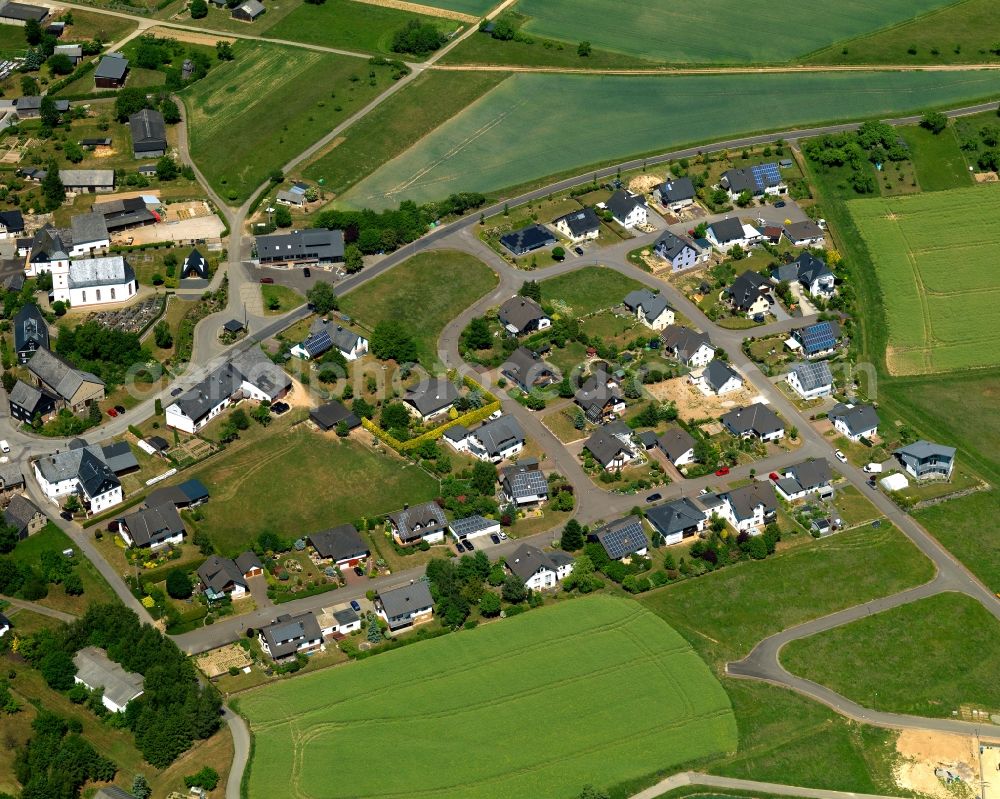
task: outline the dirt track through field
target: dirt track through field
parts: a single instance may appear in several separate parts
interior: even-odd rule
[[[569,74],[608,75],[716,75],[739,74],[858,72],[938,72],[1000,69],[1000,64],[977,64],[957,65],[953,64],[923,65],[799,65],[760,67],[668,67],[641,69],[595,69],[564,67],[524,66],[493,64],[448,64],[434,63],[426,68],[436,70],[469,71],[488,71]]]
[[[225,41],[233,44],[237,38],[221,34],[207,33],[201,33],[170,27],[154,27],[144,32],[160,38],[171,38],[187,43],[210,46],[214,46],[219,41]]]
[[[456,11],[399,0],[358,0],[356,1],[414,13],[419,13],[424,15],[452,19],[468,23],[479,23],[479,18]]]

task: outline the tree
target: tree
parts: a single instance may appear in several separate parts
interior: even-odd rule
[[[536,281],[530,280],[524,282],[518,292],[520,296],[527,297],[532,299],[539,303],[541,302],[541,285]]]
[[[84,587],[82,579],[78,573],[74,571],[64,577],[62,581],[63,591],[70,596],[81,596],[84,592]]]
[[[152,790],[147,780],[143,774],[138,773],[134,776],[130,793],[137,799],[149,799],[152,793]]]
[[[466,345],[469,349],[478,350],[486,350],[492,348],[492,334],[487,320],[483,317],[474,317],[464,331],[463,336]]]
[[[177,568],[168,573],[166,581],[166,589],[169,596],[175,599],[187,599],[191,597],[193,593],[193,585],[192,581],[184,569]]]
[[[52,74],[57,75],[67,75],[73,72],[74,68],[73,64],[69,57],[62,53],[50,55],[46,62]]]
[[[350,431],[346,421],[342,420],[338,422],[335,428],[336,435],[341,438],[344,438],[348,436]]]
[[[369,619],[366,636],[369,643],[374,644],[380,643],[383,639],[382,631],[378,623],[377,617],[373,614]]]
[[[164,319],[156,324],[154,328],[154,339],[157,346],[162,349],[169,349],[173,344],[173,339],[169,324]]]
[[[0,527],[0,554],[5,554],[13,551],[19,541],[18,530],[14,525],[2,524]]]
[[[405,406],[399,402],[388,402],[382,406],[380,417],[380,425],[383,429],[388,430],[399,429],[406,430],[409,425],[411,417]]]
[[[127,87],[119,90],[115,100],[114,111],[115,118],[120,122],[124,123],[127,122],[129,117],[147,107],[147,100],[145,90],[133,87]]]
[[[63,144],[63,151],[67,160],[72,163],[80,163],[84,157],[84,153],[82,149],[76,141],[68,140]]]
[[[43,31],[39,22],[34,19],[28,19],[25,25],[24,34],[27,44],[33,47],[38,45],[42,41]]]
[[[490,462],[482,461],[477,461],[472,470],[472,474],[470,482],[473,489],[478,493],[485,496],[491,496],[495,493],[495,489],[497,478],[497,473],[496,466]]]
[[[527,589],[522,581],[517,576],[510,574],[505,579],[501,591],[503,599],[509,603],[516,604],[523,602],[527,597]]]
[[[223,40],[216,41],[216,47],[217,59],[221,61],[231,61],[234,59],[234,55],[231,43]]]
[[[579,799],[609,799],[609,795],[605,792],[597,789],[592,785],[585,785],[579,796]]]
[[[76,668],[70,655],[62,649],[54,649],[44,655],[38,663],[38,668],[49,687],[58,690],[67,690],[73,687]]]
[[[255,407],[251,410],[250,415],[252,419],[263,427],[267,427],[270,423],[272,419],[270,407],[270,403],[266,401],[262,401]]]
[[[416,344],[410,335],[396,319],[391,319],[378,323],[372,333],[370,343],[372,353],[381,360],[394,360],[398,363],[416,362],[417,358]]]
[[[168,181],[176,179],[180,171],[177,162],[169,156],[165,155],[158,159],[156,167],[156,175],[159,180]]]
[[[160,102],[160,110],[163,115],[165,123],[173,125],[181,122],[181,115],[178,105],[169,97],[164,97]]]
[[[931,131],[935,135],[939,134],[947,127],[948,119],[942,112],[927,112],[923,117],[920,123],[921,127]]]
[[[578,45],[577,52],[579,57],[589,57],[592,52],[592,44],[588,41],[581,41]]]
[[[562,261],[566,258],[566,253],[565,249],[561,246],[555,246],[552,251],[552,256],[554,260],[558,261]]]
[[[289,228],[292,224],[292,217],[289,208],[283,205],[279,205],[275,210],[274,215],[274,222],[277,227],[282,228]]]
[[[355,244],[350,244],[345,249],[344,258],[345,256],[345,271],[351,274],[359,272],[364,267],[362,250]]]
[[[187,787],[198,787],[208,791],[214,790],[217,787],[219,779],[219,774],[213,767],[205,766],[196,774],[185,777],[185,783]]]
[[[483,616],[492,617],[499,615],[501,608],[501,602],[499,597],[493,591],[485,591],[479,602],[480,611]]]
[[[440,48],[446,39],[436,24],[429,22],[422,22],[417,19],[410,19],[404,27],[396,31],[393,37],[391,46],[392,52],[405,53],[410,53],[417,56],[424,56]]]
[[[325,315],[333,310],[337,310],[339,306],[338,299],[331,284],[325,281],[317,281],[307,292],[307,300],[318,314]]]
[[[206,0],[191,0],[190,11],[192,19],[202,19],[208,16],[208,6]]]
[[[230,415],[229,419],[238,430],[246,430],[250,427],[250,422],[245,411],[241,408],[236,408]]]
[[[753,201],[753,195],[749,190],[745,190],[739,194],[736,200],[736,204],[740,207],[748,207]]]
[[[65,190],[60,175],[57,163],[53,159],[47,164],[46,171],[46,175],[41,184],[42,194],[45,200],[45,206],[48,211],[53,211],[61,206],[65,199]]]
[[[582,548],[585,544],[582,526],[574,519],[570,519],[565,526],[560,541],[560,548],[566,551],[576,551]]]

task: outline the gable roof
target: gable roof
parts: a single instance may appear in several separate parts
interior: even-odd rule
[[[22,306],[13,319],[15,346],[15,352],[22,352],[31,349],[48,349],[50,344],[49,331],[45,320],[36,304],[31,302]]]
[[[773,486],[768,482],[757,480],[750,484],[719,495],[728,500],[737,519],[741,520],[753,517],[755,508],[763,506],[765,513],[776,511],[778,507],[778,502]]]
[[[152,539],[164,535],[171,536],[184,534],[185,530],[184,525],[173,503],[167,502],[133,512],[125,516],[123,520],[135,545],[142,547],[151,543]]]
[[[205,587],[215,594],[222,594],[230,584],[246,587],[244,575],[233,559],[222,557],[218,555],[212,555],[197,569],[198,576]]]
[[[693,527],[705,520],[706,513],[690,499],[685,497],[665,504],[650,508],[646,513],[646,518],[654,528],[665,537]]]
[[[663,451],[672,462],[686,453],[694,447],[695,441],[693,437],[685,430],[679,427],[674,427],[669,429],[662,435],[658,439],[658,444]]]
[[[408,390],[404,396],[403,401],[413,405],[422,416],[427,416],[440,411],[454,404],[459,396],[459,390],[451,381],[441,378],[431,378],[426,381],[422,381],[416,386]]]
[[[786,474],[790,474],[792,478],[785,478],[794,480],[802,490],[810,490],[828,484],[832,479],[832,473],[829,462],[822,458],[812,459],[790,466],[785,470]]]
[[[60,179],[67,188],[76,187],[113,187],[115,183],[115,174],[113,169],[59,169]]]
[[[825,232],[817,223],[812,220],[805,220],[784,225],[784,230],[789,239],[794,242],[809,239],[824,238]]]
[[[330,230],[323,228],[310,228],[303,230],[294,230],[288,233],[256,236],[256,244],[259,259],[267,261],[276,260],[294,260],[314,257],[321,261],[342,259],[344,255],[344,239],[342,230]]]
[[[556,219],[553,223],[558,225],[560,222],[564,222],[569,230],[573,237],[579,237],[591,232],[599,229],[600,225],[600,221],[594,209],[589,206],[579,211],[575,211],[562,216]]]
[[[721,220],[716,221],[709,226],[713,233],[717,241],[721,244],[731,241],[743,239],[744,235],[743,224],[739,218],[732,217],[728,217]]]
[[[369,548],[354,525],[349,523],[313,533],[308,536],[310,543],[322,558],[330,558],[337,561],[366,556],[369,552]]]
[[[503,303],[498,310],[498,320],[506,326],[513,326],[517,332],[522,332],[532,323],[545,317],[545,313],[537,302],[531,298],[515,295]]]
[[[641,518],[633,515],[610,523],[589,534],[591,538],[599,542],[604,548],[609,558],[619,560],[632,554],[649,547],[649,542],[642,527]]]
[[[832,276],[832,273],[823,259],[815,257],[811,252],[803,251],[797,258],[794,263],[798,265],[798,278],[801,283],[808,285],[818,278],[825,276]]]
[[[602,466],[607,467],[623,451],[628,457],[634,454],[630,444],[624,443],[620,437],[630,432],[626,426],[616,424],[600,426],[588,439],[584,446]]]
[[[310,417],[320,426],[326,430],[336,426],[342,421],[346,423],[349,429],[353,429],[361,425],[360,418],[339,401],[333,400],[310,410]]]
[[[34,233],[31,242],[30,263],[47,263],[60,260],[68,260],[68,250],[59,232],[53,226],[47,225]]]
[[[444,512],[435,502],[431,501],[388,514],[387,518],[392,522],[400,539],[406,541],[425,535],[429,531],[443,530],[446,525],[446,517]]]
[[[207,261],[195,247],[185,259],[181,273],[181,278],[187,278],[193,274],[200,278],[207,278],[208,268]]]
[[[784,429],[784,426],[778,416],[768,407],[759,402],[746,407],[734,409],[721,417],[722,423],[737,436],[752,432],[761,437]]]
[[[524,346],[518,348],[507,357],[501,368],[502,372],[509,376],[519,384],[530,388],[538,380],[545,377],[555,377],[555,372],[551,367]]]
[[[692,199],[695,197],[695,191],[694,184],[690,178],[686,176],[667,180],[657,188],[665,204]]]
[[[608,375],[600,369],[588,377],[574,395],[575,400],[585,412],[592,415],[599,414],[607,405],[620,401],[620,396],[616,390],[608,387]]]
[[[720,360],[716,359],[710,362],[705,368],[702,373],[702,377],[713,392],[717,392],[727,382],[734,377],[742,383],[742,379],[739,374],[726,363]]]
[[[623,189],[619,189],[614,191],[606,202],[606,206],[617,220],[623,220],[637,207],[646,207],[646,203],[644,199],[641,195],[632,194]]]
[[[636,312],[641,307],[644,317],[648,323],[652,324],[666,311],[671,309],[663,293],[655,293],[646,287],[632,291],[624,297],[624,304],[629,310]]]
[[[851,407],[838,402],[828,413],[828,418],[834,421],[841,421],[847,428],[850,435],[855,436],[878,427],[879,423],[879,418],[874,406],[869,404],[855,405]]]
[[[478,514],[460,519],[452,520],[449,524],[449,528],[453,534],[460,537],[465,537],[500,525],[496,520],[488,519]]]
[[[77,670],[76,677],[92,690],[103,685],[103,696],[119,707],[123,707],[143,692],[143,678],[141,674],[128,672],[119,664],[109,658],[105,650],[92,646],[87,646],[77,652],[73,659]]]
[[[14,19],[22,21],[34,20],[41,22],[48,16],[49,8],[16,2],[8,2],[0,7],[0,16],[10,19]]]
[[[393,624],[392,620],[433,606],[433,600],[427,582],[420,579],[410,584],[378,592],[378,598],[386,615],[390,619],[390,628]]]
[[[130,264],[121,256],[107,256],[107,257],[73,260],[70,264],[68,278],[68,284],[70,288],[83,288],[118,285],[135,281],[135,273]]]
[[[21,211],[17,209],[6,210],[0,211],[0,225],[10,233],[22,233],[24,230],[24,220]]]
[[[806,354],[813,354],[835,348],[839,334],[839,327],[834,322],[823,321],[799,329],[793,332],[794,337],[799,340]]]
[[[741,310],[749,309],[761,295],[765,293],[768,281],[764,276],[750,270],[745,270],[725,291],[731,299],[733,306]]]
[[[238,9],[251,17],[251,18],[255,18],[261,14],[266,10],[262,3],[258,0],[248,0],[238,8]]]
[[[40,509],[28,498],[19,494],[15,494],[10,503],[3,513],[4,520],[7,524],[15,526],[19,532],[25,530],[30,522],[36,515],[41,513]]]
[[[539,571],[543,569],[556,572],[559,564],[553,561],[549,554],[530,544],[521,544],[513,553],[506,558],[505,564],[522,582],[526,582]]]
[[[157,150],[166,148],[166,127],[163,115],[159,110],[145,108],[129,117],[129,124],[134,150]]]
[[[536,468],[520,468],[516,469],[508,469],[504,471],[503,481],[506,492],[511,499],[515,501],[526,497],[548,496],[548,483],[544,473]]]
[[[104,215],[92,211],[88,213],[74,215],[70,221],[70,237],[74,245],[80,245],[108,240],[108,228]]]
[[[695,249],[694,245],[689,239],[675,234],[669,230],[665,230],[658,238],[653,247],[665,257],[672,260],[679,255],[686,249]]]
[[[701,346],[706,346],[715,350],[708,335],[690,328],[677,325],[670,325],[661,332],[661,338],[667,348],[675,351],[679,359],[686,360],[693,356]]]
[[[825,361],[816,361],[814,362],[801,362],[794,364],[790,370],[790,374],[795,374],[804,391],[809,391],[833,384],[833,379],[829,364]]]
[[[254,551],[247,550],[236,557],[235,562],[238,569],[245,575],[253,569],[263,569],[263,565],[260,559]]]
[[[260,633],[267,643],[271,656],[276,659],[281,659],[296,652],[301,643],[322,639],[322,632],[314,615],[310,611],[294,616],[287,614],[280,615],[273,623],[260,629]]]
[[[933,460],[952,460],[957,452],[956,448],[931,442],[921,439],[906,446],[895,449],[892,454],[920,461]]]
[[[484,423],[477,429],[470,434],[482,444],[485,450],[492,456],[497,456],[503,451],[509,448],[518,441],[523,442],[525,437],[523,431],[515,418],[508,415],[502,415],[495,419]]]

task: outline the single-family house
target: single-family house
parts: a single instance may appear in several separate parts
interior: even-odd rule
[[[738,246],[745,250],[764,240],[764,235],[755,227],[736,218],[727,217],[709,225],[706,235],[708,242],[721,252],[729,252],[733,247]]]
[[[778,479],[774,481],[774,486],[779,496],[786,501],[797,500],[814,493],[823,498],[832,496],[833,490],[831,485],[832,475],[829,463],[824,459],[811,459],[788,467],[781,472]]]
[[[821,321],[792,331],[791,336],[792,343],[797,344],[805,356],[811,358],[823,357],[836,351],[839,344],[840,332],[839,326],[836,322],[828,321]],[[791,349],[797,349],[787,342]]]
[[[66,407],[75,413],[84,410],[92,403],[102,400],[105,394],[105,383],[90,372],[75,369],[47,349],[38,349],[28,360],[27,367],[38,388],[56,399],[57,408]]]
[[[428,622],[433,618],[433,600],[427,582],[419,580],[406,585],[378,592],[375,603],[376,611],[388,624],[390,631],[394,632],[412,626]]]
[[[129,60],[120,53],[106,53],[101,59],[94,72],[95,87],[115,89],[119,88],[125,84],[129,69]]]
[[[540,330],[548,329],[551,325],[551,320],[545,313],[537,302],[531,298],[516,295],[503,303],[498,310],[498,319],[510,335],[519,336]]]
[[[704,394],[714,396],[721,396],[741,389],[743,385],[742,377],[730,366],[721,360],[713,360],[703,369],[697,377],[692,377],[692,382],[700,388]]]
[[[646,556],[650,544],[642,525],[642,519],[638,516],[632,515],[622,519],[616,520],[593,531],[589,535],[589,540],[600,543],[610,559],[627,563],[635,556]]]
[[[523,460],[502,470],[500,476],[501,489],[504,500],[519,507],[536,505],[547,500],[549,496],[548,482],[536,459],[531,458]]]
[[[606,206],[616,222],[627,229],[642,225],[646,225],[648,221],[648,207],[644,198],[640,195],[633,194],[623,189],[615,190],[606,202]]]
[[[699,249],[696,244],[687,238],[666,230],[658,238],[653,246],[654,253],[660,258],[670,264],[671,270],[675,272],[690,268],[706,260],[712,251]]]
[[[161,504],[141,509],[126,515],[119,520],[118,527],[119,534],[127,546],[132,547],[156,549],[169,545],[181,545],[186,532],[184,525],[175,505],[170,501]]]
[[[951,478],[956,452],[955,448],[931,442],[922,439],[893,451],[893,455],[906,472],[919,480],[931,478]]]
[[[47,324],[38,307],[33,301],[23,305],[13,318],[14,345],[18,363],[25,364],[38,349],[50,349],[49,331]]]
[[[794,261],[774,267],[772,271],[772,279],[778,282],[799,283],[812,297],[828,298],[835,293],[835,276],[829,269],[824,260],[815,256],[808,251],[803,251]]]
[[[324,649],[322,632],[314,614],[309,611],[298,615],[282,614],[272,623],[259,629],[258,637],[262,650],[276,662],[280,662],[294,658],[297,654],[308,654]]]
[[[304,208],[306,204],[305,194],[284,190],[279,190],[276,195],[276,201],[278,204],[299,209]]]
[[[663,183],[653,189],[652,193],[654,200],[662,206],[675,213],[695,203],[696,190],[692,181],[689,177],[680,177],[678,178],[669,178]]]
[[[323,228],[311,228],[303,230],[294,230],[288,233],[257,236],[255,240],[256,260],[260,265],[330,265],[343,262],[345,249],[343,232],[339,230],[330,230]]]
[[[734,201],[744,192],[749,192],[752,197],[784,195],[787,191],[787,187],[781,175],[777,164],[772,162],[741,168],[728,169],[721,176],[719,185],[729,193],[730,199]]]
[[[530,590],[537,591],[555,588],[572,572],[573,558],[561,551],[545,552],[530,544],[522,544],[510,555],[505,560],[505,567],[509,573],[515,576]]]
[[[806,220],[783,225],[783,234],[793,246],[804,247],[820,246],[824,242],[825,232],[814,220]]]
[[[333,609],[325,610],[316,618],[324,638],[331,637],[335,639],[341,639],[360,630],[362,625],[361,618],[350,606],[344,606]]]
[[[7,463],[0,463],[0,487],[5,491],[23,490],[26,486],[26,484],[20,463],[7,461]]]
[[[558,241],[555,235],[547,228],[539,224],[535,223],[521,229],[504,234],[500,238],[500,243],[515,256],[521,256],[543,248],[555,245]]]
[[[555,371],[535,353],[525,347],[520,347],[508,356],[501,368],[501,374],[520,388],[524,393],[529,393],[533,390],[547,387],[558,380]]]
[[[31,500],[20,494],[15,494],[6,508],[3,512],[3,521],[17,530],[17,536],[19,540],[23,540],[40,531],[47,522],[47,518]]]
[[[311,360],[319,357],[331,349],[336,348],[347,361],[354,361],[361,357],[369,351],[369,343],[368,339],[355,332],[340,325],[334,325],[321,319],[316,319],[310,327],[310,332],[306,339],[292,347],[291,354],[304,360]]]
[[[707,335],[689,328],[676,325],[670,325],[662,331],[661,336],[666,353],[670,355],[684,365],[691,367],[703,367],[707,365],[714,359],[715,349]]]
[[[733,310],[744,314],[749,318],[768,313],[771,307],[771,297],[768,279],[756,272],[747,269],[739,276],[725,290],[727,301]]]
[[[833,378],[828,361],[818,361],[814,362],[801,362],[794,364],[786,376],[786,382],[793,391],[804,400],[810,400],[831,395],[833,391]]]
[[[326,431],[334,429],[342,422],[346,424],[349,431],[361,426],[361,419],[339,401],[332,400],[324,404],[310,410],[310,418],[321,430]]]
[[[246,0],[246,2],[236,7],[231,10],[231,18],[246,22],[253,22],[266,11],[264,5],[258,0]]]
[[[145,108],[140,111],[129,116],[129,126],[132,139],[132,146],[134,158],[153,158],[163,156],[168,149],[164,117],[159,110]]]
[[[588,207],[578,211],[572,212],[556,219],[553,223],[557,231],[574,243],[597,239],[600,232],[600,221],[593,208]]]
[[[679,427],[673,427],[657,438],[657,444],[672,464],[676,467],[680,467],[695,461],[695,440],[687,431]]]
[[[411,413],[424,421],[446,412],[453,407],[459,396],[459,388],[448,379],[434,377],[422,380],[415,386],[407,390],[402,401]]]
[[[624,297],[624,306],[636,316],[637,320],[652,330],[659,331],[674,323],[675,314],[662,293],[655,293],[646,287],[632,291]]]
[[[873,405],[867,404],[858,405],[838,403],[828,413],[828,418],[832,423],[835,429],[853,442],[857,442],[863,439],[870,439],[878,433],[879,417]]]
[[[138,463],[124,441],[124,451],[116,445],[103,447],[78,440],[71,443],[68,449],[38,458],[33,463],[35,477],[44,495],[57,506],[62,498],[72,494],[78,494],[89,513],[98,514],[123,502],[122,485],[117,475],[138,469]]]
[[[421,542],[436,543],[443,541],[447,523],[445,513],[436,502],[430,501],[413,506],[405,505],[402,510],[387,514],[387,519],[393,536],[397,543],[403,546],[415,545]]]
[[[574,396],[576,404],[583,410],[587,419],[593,423],[612,420],[626,409],[626,403],[618,391],[618,382],[602,368],[597,368],[583,383]]]
[[[348,523],[310,534],[309,541],[319,557],[338,567],[352,568],[357,566],[369,556],[369,548],[353,524]]]
[[[691,499],[685,497],[646,510],[646,518],[654,530],[662,536],[666,545],[672,545],[692,537],[704,530],[708,517],[704,509],[700,507]]]
[[[60,178],[66,191],[74,194],[91,193],[103,193],[115,191],[115,169],[60,169]]]
[[[125,671],[121,665],[109,658],[106,651],[93,646],[88,646],[79,650],[72,660],[77,671],[74,677],[74,683],[82,685],[90,691],[102,690],[102,704],[112,713],[123,713],[129,703],[143,694],[144,680],[142,675]]]
[[[764,526],[775,520],[778,507],[778,501],[775,491],[770,482],[757,480],[750,484],[718,495],[724,501],[717,507],[721,514],[737,531],[753,534],[759,534]]]
[[[619,421],[603,425],[596,430],[585,443],[584,447],[601,467],[607,471],[616,471],[637,460],[639,456],[632,441],[632,430],[622,422]]]
[[[23,216],[21,211],[17,209],[0,211],[0,239],[16,238],[23,235],[25,229]]]
[[[485,422],[478,428],[468,434],[466,446],[468,452],[480,460],[497,463],[514,456],[523,450],[526,436],[514,416],[502,415],[494,419]]]
[[[227,595],[233,598],[239,598],[245,596],[249,591],[248,579],[235,560],[217,555],[212,555],[198,568],[197,573],[206,597],[213,600],[222,598]]]
[[[36,416],[44,420],[54,413],[58,402],[57,398],[47,391],[17,380],[8,397],[11,416],[16,420],[27,423],[33,422]]]
[[[480,515],[475,515],[453,521],[449,523],[449,531],[456,542],[484,537],[490,535],[496,535],[500,533],[501,527],[499,521],[492,519],[488,519]]]
[[[734,436],[745,438],[756,438],[763,442],[778,440],[784,436],[784,426],[780,419],[772,410],[762,403],[755,403],[749,406],[735,409],[722,416],[720,420],[724,427]]]

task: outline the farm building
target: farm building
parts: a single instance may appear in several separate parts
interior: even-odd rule
[[[24,27],[30,19],[40,23],[45,20],[49,13],[49,8],[16,2],[8,2],[0,6],[0,24],[14,25]]]
[[[127,79],[129,68],[129,61],[120,53],[108,53],[102,58],[94,72],[95,87],[100,88],[119,88],[124,85]]]
[[[342,230],[315,229],[297,230],[284,234],[265,235],[256,237],[257,262],[263,265],[330,264],[344,262],[344,239]]]
[[[113,169],[100,170],[96,169],[91,170],[83,169],[60,169],[60,178],[66,191],[74,193],[93,193],[112,192],[115,187],[115,177]]]
[[[248,0],[240,6],[232,9],[231,18],[246,22],[252,22],[265,13],[266,9],[259,0]]]
[[[132,138],[133,154],[135,158],[146,158],[163,156],[167,151],[166,127],[162,113],[153,109],[145,108],[129,117],[129,126]]]

